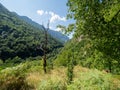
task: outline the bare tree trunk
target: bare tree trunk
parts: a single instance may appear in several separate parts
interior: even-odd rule
[[[113,62],[109,61],[109,71],[111,74],[112,70],[112,63]]]
[[[47,31],[48,33],[49,27],[49,23],[48,21],[47,29],[43,26],[45,37],[44,45],[43,50],[44,54],[43,59],[43,65],[44,73],[47,73],[47,55],[46,57],[47,50],[48,38]]]
[[[47,73],[46,66],[47,68],[47,60],[46,62],[47,58],[46,56],[47,48],[47,30],[45,30],[45,44],[44,42],[45,45],[44,50],[44,54],[43,61],[44,59],[43,64],[44,72]]]
[[[44,73],[47,73],[46,66],[47,68],[46,56],[46,52],[44,51],[43,64]]]

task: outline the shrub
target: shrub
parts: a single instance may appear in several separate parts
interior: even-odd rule
[[[0,75],[0,89],[3,90],[26,90],[26,89],[28,86],[26,82],[25,81],[25,77],[26,79],[23,67],[22,63],[21,65],[20,65],[16,67],[11,68],[7,68],[3,70],[1,70]]]
[[[30,90],[28,89],[33,88],[32,86],[28,85],[28,82],[26,80],[28,72],[29,73],[34,71],[34,72],[39,70],[39,72],[41,68],[40,63],[40,61],[30,61],[32,62],[28,62],[22,63],[16,66],[7,68],[0,71],[0,90]]]
[[[1,90],[28,90],[28,86],[26,82],[25,81],[25,77],[23,76],[15,77],[17,76],[10,76],[8,77],[3,81],[0,83],[0,86]]]
[[[105,74],[97,70],[89,70],[91,71],[84,72],[80,72],[80,74],[78,75],[80,75],[78,79],[77,77],[77,79],[73,81],[73,83],[67,86],[67,90],[119,90],[120,89],[119,86],[114,87],[114,83],[113,83],[111,78],[112,78],[110,74]]]

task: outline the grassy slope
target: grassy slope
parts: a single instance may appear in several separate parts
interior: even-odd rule
[[[74,76],[73,83],[69,85],[67,84],[66,67],[57,67],[52,70],[48,70],[48,73],[46,74],[43,73],[42,66],[42,61],[33,61],[31,62],[27,62],[11,68],[7,68],[0,71],[0,84],[1,90],[120,90],[120,80],[115,77],[112,75],[103,71],[99,71],[95,69],[90,69],[84,68],[80,66],[75,66],[74,69]]]

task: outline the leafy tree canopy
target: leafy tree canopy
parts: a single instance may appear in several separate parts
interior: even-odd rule
[[[68,17],[70,18],[74,18],[76,20],[75,27],[76,25],[75,36],[80,37],[78,36],[83,35],[89,38],[93,41],[93,46],[100,51],[112,58],[119,59],[120,59],[120,44],[119,46],[120,40],[120,1],[118,0],[68,0],[68,2],[67,4],[69,8],[69,12]]]

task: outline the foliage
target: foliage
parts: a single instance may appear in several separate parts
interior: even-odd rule
[[[60,65],[67,66],[67,63],[71,60],[73,60],[73,63],[74,65],[79,64],[83,65],[87,58],[90,57],[92,52],[91,51],[92,47],[91,49],[91,42],[87,39],[81,39],[79,42],[79,38],[77,39],[73,38],[72,40],[66,43],[65,47],[61,50],[60,55],[59,53],[55,61],[55,64]],[[74,56],[74,60],[73,58]]]
[[[31,61],[23,63],[14,67],[7,68],[0,71],[0,84],[1,90],[35,90],[33,89],[38,90],[80,90],[80,88],[83,90],[89,89],[90,90],[102,90],[100,89],[107,90],[119,90],[120,88],[120,82],[118,74],[117,76],[115,76],[113,75],[108,73],[99,71],[95,69],[89,69],[78,66],[75,66],[73,70],[73,75],[74,73],[73,82],[72,80],[71,84],[67,84],[67,74],[66,76],[67,68],[65,67],[56,67],[48,73],[46,74],[45,75],[42,69],[42,64],[39,60],[37,61]]]
[[[33,87],[31,85],[30,87],[26,81],[27,73],[30,72],[35,71],[33,72],[38,71],[41,69],[42,70],[40,63],[40,61],[30,61],[32,62],[28,62],[22,63],[16,66],[7,68],[0,71],[0,87],[1,87],[0,89],[3,90],[27,90],[31,88]]]
[[[91,40],[87,38],[83,37],[82,39],[78,38],[76,38],[78,39],[74,38],[72,40],[65,44],[65,46],[61,51],[59,55],[58,53],[56,60],[54,61],[55,65],[62,66],[60,65],[64,66],[68,66],[67,65],[70,60],[73,60],[74,65],[78,64],[79,65],[89,68],[96,68],[100,70],[109,70],[109,59],[108,57],[98,50],[94,48],[93,47]],[[119,74],[120,72],[119,64],[118,60],[114,59],[110,59],[112,61],[111,70],[112,68],[112,73],[116,74],[115,73]],[[74,56],[74,60],[73,58]]]
[[[120,32],[119,34],[120,26],[120,4],[119,0],[109,0],[111,1],[105,0],[94,0],[90,1],[86,0],[68,0],[68,2],[67,4],[69,8],[68,17],[70,18],[74,18],[76,22],[75,23],[76,28],[75,31],[75,37],[79,37],[82,35],[85,37],[89,38],[92,42],[92,46],[100,52],[106,57],[107,57],[106,62],[109,63],[108,66],[110,71],[112,71],[112,65],[114,61],[112,60],[116,60],[116,63],[117,61],[119,65],[120,53],[119,47],[120,39]]]
[[[26,87],[26,84],[24,80],[25,80],[24,72],[23,68],[22,70],[20,69],[24,66],[22,65],[17,66],[19,67],[7,68],[6,69],[1,71],[0,74],[0,84],[1,90],[14,90],[12,89],[19,90],[23,90],[21,89]]]
[[[89,70],[91,71],[84,72],[80,72],[79,74],[79,78],[74,80],[72,84],[70,85],[68,85],[67,90],[116,90],[120,89],[120,87],[119,86],[115,87],[113,83],[112,84],[111,75],[109,74],[106,75],[101,72],[97,70]]]
[[[77,60],[76,57],[75,52],[76,54],[77,50],[76,52],[77,48],[74,48],[78,45],[74,44],[75,39],[74,41],[73,39],[71,40],[70,41],[66,43],[64,48],[62,48],[61,52],[58,54],[56,60],[55,59],[54,64],[58,65],[59,66],[64,65],[62,66],[67,66],[68,63],[71,59],[72,61],[73,60],[73,62],[73,63],[75,66],[77,61],[75,60]],[[74,60],[73,59],[73,55],[74,56]],[[74,47],[73,48],[73,46],[74,46]]]
[[[44,83],[38,79],[39,77],[43,77],[41,78],[42,81],[44,78],[45,74],[43,73],[43,70],[42,70],[42,62],[41,62],[42,60],[39,60],[39,61],[29,61],[29,62],[28,61],[24,63],[22,63],[21,64],[14,67],[9,67],[9,68],[4,69],[0,71],[0,87],[1,87],[1,90],[28,90],[28,89],[32,89],[32,88],[38,88],[37,90],[40,88],[41,88],[41,86],[38,87],[38,85],[42,85],[38,83]],[[55,84],[56,83],[56,85],[55,86],[53,86],[53,88],[61,88],[60,90],[62,90],[62,86],[61,85],[64,84],[61,81],[58,81],[58,77],[55,82],[53,81],[52,80],[55,79],[55,76],[52,75],[52,77],[51,77],[51,74],[49,75],[49,73],[47,74],[49,76],[47,79],[44,80],[48,80],[47,83],[48,83],[47,85],[49,84],[48,82],[50,81],[51,82],[51,85],[54,83]],[[32,75],[32,79],[33,79],[34,76],[34,73],[40,73],[38,74],[39,76],[37,76],[37,79],[34,78],[34,80],[29,79],[31,78],[31,75]],[[37,82],[37,83],[34,84],[34,83],[30,82],[35,80],[39,80],[38,82],[36,81],[35,82]],[[52,80],[48,80],[49,77],[54,78]],[[37,86],[36,87],[34,86],[36,84]],[[43,86],[42,87],[44,87],[45,88],[44,85],[42,84]],[[56,81],[58,81],[57,83]],[[32,73],[30,74],[30,73]],[[59,85],[57,86],[57,85]],[[52,88],[52,86],[51,87]],[[60,71],[60,70],[59,70]],[[54,73],[55,74],[55,73]],[[33,74],[33,75],[32,74]],[[36,75],[36,74],[35,74]],[[36,76],[35,77],[36,77]],[[32,83],[32,84],[31,84]],[[63,88],[64,88],[64,87]]]
[[[57,64],[63,65],[65,66],[67,65],[67,61],[72,60],[70,59],[73,55],[75,58],[75,63],[90,68],[96,68],[101,70],[103,69],[108,70],[113,73],[118,73],[119,75],[120,68],[119,63],[120,65],[120,49],[119,51],[120,45],[119,47],[120,39],[120,15],[120,4],[119,0],[109,0],[111,1],[105,0],[91,0],[93,1],[87,0],[68,0],[68,2],[67,4],[69,9],[68,12],[68,18],[71,18],[75,20],[75,23],[67,27],[68,28],[59,25],[59,27],[65,30],[66,30],[67,33],[72,32],[74,32],[74,36],[72,40],[65,45],[61,52],[58,56],[55,62]]]

